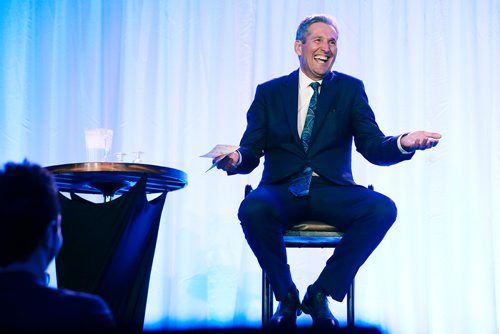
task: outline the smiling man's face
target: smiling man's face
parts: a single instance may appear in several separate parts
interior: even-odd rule
[[[304,42],[296,39],[294,47],[295,51],[299,57],[300,65],[303,72],[311,79],[316,81],[322,79],[326,74],[330,72],[336,57],[337,51],[337,44],[338,32],[331,26],[322,22],[317,22],[310,25]]]

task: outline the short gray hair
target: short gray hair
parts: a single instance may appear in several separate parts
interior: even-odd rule
[[[337,23],[334,18],[326,15],[321,14],[319,15],[314,15],[306,17],[302,20],[297,29],[296,36],[296,40],[299,40],[305,43],[307,34],[310,26],[314,23],[321,22],[329,25],[333,27],[337,33],[339,33]]]

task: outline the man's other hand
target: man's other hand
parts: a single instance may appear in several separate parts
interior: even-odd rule
[[[217,163],[217,168],[226,171],[231,171],[235,170],[238,165],[238,163],[240,159],[240,152],[236,151],[229,154],[222,159]],[[213,163],[215,163],[216,162],[218,158],[214,158]]]
[[[416,131],[404,135],[401,139],[401,145],[404,150],[409,152],[417,150],[423,150],[431,148],[435,146],[439,143],[439,139],[442,137],[439,133],[423,131]]]

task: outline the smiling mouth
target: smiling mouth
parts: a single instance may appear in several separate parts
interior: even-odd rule
[[[329,60],[329,57],[327,56],[316,56],[313,58],[317,61],[325,63]]]

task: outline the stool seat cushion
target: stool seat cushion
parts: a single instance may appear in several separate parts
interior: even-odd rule
[[[298,224],[289,229],[288,231],[306,231],[325,232],[340,232],[340,230],[334,226],[323,223],[325,222],[315,221],[305,221]]]
[[[306,247],[312,248],[335,247],[340,241],[343,235],[343,233],[336,227],[317,221],[306,221],[292,227],[284,232],[284,240],[287,247],[296,247],[301,248]]]

